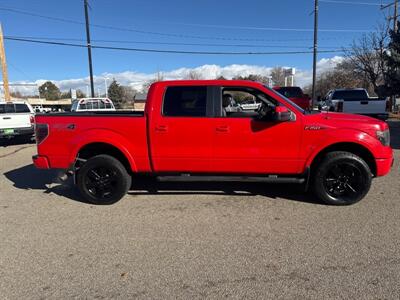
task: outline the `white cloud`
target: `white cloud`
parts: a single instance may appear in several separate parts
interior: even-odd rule
[[[169,71],[161,72],[164,80],[177,80],[187,78],[188,74],[193,71],[200,75],[202,79],[214,79],[220,76],[230,79],[236,76],[246,76],[251,74],[268,75],[273,67],[269,66],[238,64],[226,65],[228,66],[210,65],[204,65],[193,68],[181,68]],[[105,83],[104,78],[108,77],[108,85],[113,78],[123,85],[129,85],[137,90],[141,90],[144,83],[149,80],[153,79],[157,77],[157,73],[144,73],[132,71],[127,71],[118,73],[104,73],[94,77],[96,92],[98,87],[101,93],[104,93]],[[66,91],[70,89],[80,89],[85,92],[89,83],[89,77],[83,78],[67,79],[63,80],[39,79],[34,82],[20,81],[17,83],[25,83],[41,85],[48,80],[53,81],[62,91]],[[319,73],[333,69],[339,63],[343,60],[344,57],[336,56],[331,58],[325,58],[320,60],[317,65]],[[312,69],[306,70],[297,69],[295,79],[297,85],[304,86],[311,83],[312,77]],[[25,87],[19,86],[11,89],[17,91],[19,91],[24,94],[38,94],[37,87]]]

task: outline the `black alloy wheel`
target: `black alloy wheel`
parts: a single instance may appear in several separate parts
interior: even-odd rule
[[[79,170],[77,174],[77,182],[78,188],[82,196],[89,202],[96,204],[112,204],[120,200],[128,191],[131,186],[131,176],[128,174],[126,169],[118,159],[108,155],[98,155],[87,160]]]
[[[315,172],[314,185],[314,191],[318,198],[327,204],[342,205],[346,205],[355,203],[363,199],[370,189],[372,179],[372,175],[369,167],[365,161],[357,155],[347,152],[338,151],[329,153],[328,153],[318,166]]]

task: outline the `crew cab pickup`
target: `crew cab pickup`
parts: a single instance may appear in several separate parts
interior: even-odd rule
[[[325,99],[325,105],[333,111],[349,113],[366,115],[384,120],[388,119],[389,113],[389,108],[390,102],[386,99],[382,99],[369,97],[368,92],[364,89],[361,88],[357,89],[338,89],[329,91]]]
[[[33,109],[29,103],[22,101],[17,101],[15,102],[6,102],[0,103],[0,139],[10,139],[17,136],[22,136],[31,137],[34,133],[34,129],[33,125],[34,121],[34,113]]]
[[[107,112],[43,114],[35,117],[38,154],[32,158],[36,167],[45,169],[52,168],[64,169],[75,178],[78,189],[85,200],[98,204],[108,204],[116,202],[124,196],[131,186],[132,179],[141,174],[150,174],[170,180],[209,180],[240,181],[244,180],[283,183],[302,183],[306,189],[310,186],[319,200],[332,204],[350,204],[361,200],[368,192],[373,177],[386,175],[391,169],[393,159],[388,126],[385,122],[368,117],[329,112],[305,111],[285,97],[260,83],[245,81],[210,80],[206,81],[168,81],[154,83],[149,89],[145,112]],[[257,111],[226,111],[223,99],[232,97],[236,95],[252,97],[261,105]]]

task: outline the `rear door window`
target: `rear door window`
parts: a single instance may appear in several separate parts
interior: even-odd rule
[[[30,111],[29,107],[25,104],[15,104],[15,107],[16,113],[30,113]]]
[[[163,111],[163,116],[184,117],[206,117],[207,90],[207,86],[176,86],[174,87],[168,87],[164,96]]]

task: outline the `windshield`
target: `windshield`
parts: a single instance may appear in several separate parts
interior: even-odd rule
[[[264,86],[264,87],[278,96],[282,98],[289,103],[289,104],[293,106],[299,111],[304,114],[306,114],[306,111],[299,106],[295,103],[283,95],[267,86]]]

